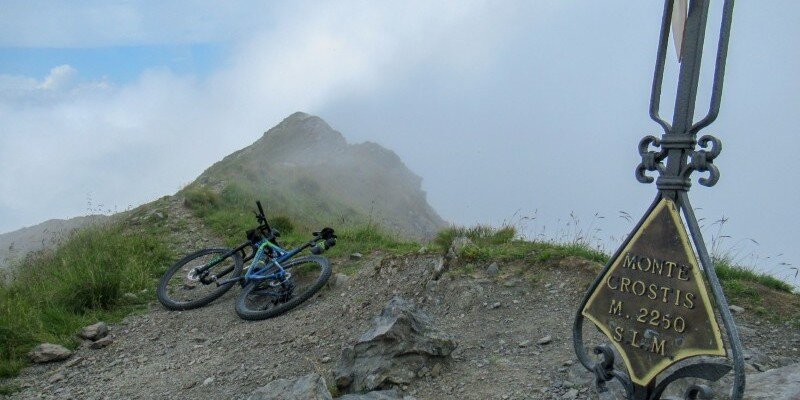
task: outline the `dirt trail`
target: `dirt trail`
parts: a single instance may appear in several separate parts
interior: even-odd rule
[[[203,309],[181,312],[167,312],[155,300],[144,314],[131,316],[110,327],[114,343],[98,351],[84,346],[65,362],[31,366],[10,382],[24,388],[9,398],[20,399],[241,399],[273,379],[294,377],[316,372],[328,376],[340,354],[343,345],[354,342],[393,296],[398,295],[422,305],[441,329],[454,335],[459,343],[450,367],[436,376],[425,374],[402,391],[421,399],[559,399],[569,392],[572,399],[595,398],[591,388],[576,381],[581,375],[572,349],[571,328],[576,307],[598,266],[573,258],[535,270],[523,264],[500,264],[500,274],[490,278],[481,267],[470,275],[453,270],[433,281],[435,267],[442,261],[439,255],[429,253],[398,257],[375,252],[358,261],[332,260],[334,271],[357,270],[345,284],[324,288],[317,296],[284,316],[257,322],[241,321],[232,308],[238,288]],[[744,344],[751,354],[750,361],[768,367],[800,359],[800,332],[771,324],[746,313],[739,317]],[[207,244],[192,233],[185,238],[186,244]],[[539,345],[536,341],[550,335],[550,343]],[[767,342],[758,339],[766,333],[773,339]]]

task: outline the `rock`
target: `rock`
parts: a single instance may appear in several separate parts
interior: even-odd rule
[[[203,386],[206,386],[212,384],[215,380],[216,379],[212,376],[205,379],[202,383]]]
[[[748,376],[746,385],[745,398],[755,400],[791,400],[800,399],[800,386],[796,383],[800,382],[800,363],[796,363],[791,365],[754,374]]]
[[[400,395],[396,390],[386,390],[384,391],[375,391],[364,394],[351,394],[347,395],[337,398],[337,400],[417,400],[412,397]]]
[[[499,267],[497,263],[493,262],[487,267],[486,271],[487,275],[493,277],[499,274]]]
[[[80,357],[74,357],[67,362],[65,363],[65,367],[70,368],[68,367],[72,367],[82,362],[84,358]]]
[[[39,345],[29,352],[28,355],[30,359],[33,363],[44,363],[64,360],[68,358],[72,355],[72,352],[66,348],[60,345],[48,343],[44,343]]]
[[[364,256],[360,253],[356,252],[357,253],[353,253],[349,256],[350,260],[359,260]]]
[[[434,272],[434,279],[439,279],[447,268],[447,263],[446,263],[444,258],[439,258],[436,263],[434,267],[433,274]]]
[[[746,310],[744,308],[736,305],[729,305],[729,310],[734,313],[742,313]]]
[[[344,285],[349,281],[350,277],[346,275],[341,273],[337,273],[332,277],[329,280],[328,284],[333,288],[340,287]]]
[[[113,339],[111,337],[107,336],[89,344],[90,349],[100,349],[105,347],[113,343]]]
[[[539,339],[537,342],[538,345],[544,345],[548,344],[552,342],[552,337],[549,335],[546,336]]]
[[[108,334],[109,331],[107,325],[103,322],[98,322],[96,323],[82,328],[78,335],[80,337],[84,339],[95,341],[104,337]]]
[[[328,389],[324,378],[317,374],[310,374],[299,378],[291,379],[281,379],[275,380],[264,386],[255,390],[246,400],[332,400],[332,397]]]
[[[495,302],[488,306],[489,309],[496,309],[502,306],[500,302]]]
[[[451,244],[450,248],[448,252],[449,253],[456,257],[460,256],[464,249],[470,246],[474,246],[473,242],[469,238],[462,236],[454,238]]]
[[[434,327],[429,316],[411,303],[396,296],[386,305],[380,316],[376,317],[372,327],[360,337],[356,344],[344,348],[340,359],[332,372],[336,385],[343,393],[358,392],[366,392],[391,386],[408,384],[418,376],[417,372],[425,369],[429,370],[432,364],[447,362],[457,345],[453,338]]]
[[[192,380],[182,385],[182,389],[185,390],[191,389],[192,387],[196,386],[198,382],[196,380]]]
[[[530,341],[528,340],[523,340],[517,345],[521,348],[525,348],[529,346],[530,345]]]
[[[573,388],[573,389],[568,390],[562,397],[562,399],[567,400],[573,400],[577,398],[578,394],[578,390]]]
[[[63,380],[64,378],[65,380],[65,376],[63,373],[57,372],[50,377],[48,381],[52,384]]]
[[[427,252],[428,251],[428,247],[427,246],[423,246],[416,252],[419,254],[423,254]]]

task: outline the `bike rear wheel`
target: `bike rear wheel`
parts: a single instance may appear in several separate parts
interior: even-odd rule
[[[237,300],[235,310],[240,317],[246,320],[259,320],[274,317],[284,313],[297,306],[312,297],[324,285],[331,275],[331,267],[329,262],[326,258],[319,256],[307,256],[293,259],[281,265],[290,276],[284,283],[271,279],[252,280],[245,287]]]
[[[195,252],[184,257],[171,266],[162,277],[157,288],[157,295],[160,302],[167,308],[171,310],[186,310],[204,306],[221,296],[232,287],[235,281],[218,286],[216,281],[210,278],[216,275],[219,280],[223,280],[240,276],[243,268],[242,256],[237,252],[221,260],[208,270],[208,275],[203,279],[195,273],[194,269],[208,264],[229,253],[232,249],[224,248],[209,248]]]

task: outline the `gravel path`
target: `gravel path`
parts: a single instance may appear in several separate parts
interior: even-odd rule
[[[10,399],[245,399],[253,390],[277,378],[289,378],[315,372],[327,376],[339,357],[342,346],[355,341],[394,294],[421,304],[441,329],[454,335],[459,343],[450,366],[442,372],[419,371],[420,379],[401,390],[420,399],[595,399],[592,388],[584,384],[585,375],[575,361],[571,338],[572,322],[576,308],[597,266],[578,259],[565,259],[559,264],[533,270],[525,264],[500,265],[499,274],[490,278],[481,267],[471,274],[452,270],[436,281],[433,272],[442,259],[436,254],[422,254],[400,257],[375,252],[357,261],[333,259],[334,273],[359,267],[346,283],[323,289],[317,296],[286,315],[256,323],[239,320],[232,308],[240,289],[236,288],[204,309],[169,313],[154,300],[146,314],[128,316],[123,322],[110,326],[114,344],[99,350],[82,347],[66,362],[30,366],[9,382],[24,388]],[[746,312],[738,316],[745,347],[749,349],[749,369],[771,368],[800,360],[800,332],[762,320]],[[196,232],[185,239],[189,243],[207,232]]]

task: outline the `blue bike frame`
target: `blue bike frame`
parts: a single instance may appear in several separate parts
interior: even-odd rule
[[[274,243],[266,239],[263,239],[256,244],[257,250],[245,274],[241,277],[231,278],[217,284],[222,285],[235,281],[243,280],[242,285],[243,287],[252,280],[260,281],[270,279],[283,283],[287,278],[287,273],[281,264],[295,256],[307,247],[307,244],[290,250],[286,250]],[[267,248],[272,250],[278,255],[267,262]],[[273,269],[277,266],[277,270]],[[275,271],[270,273],[271,270]]]

